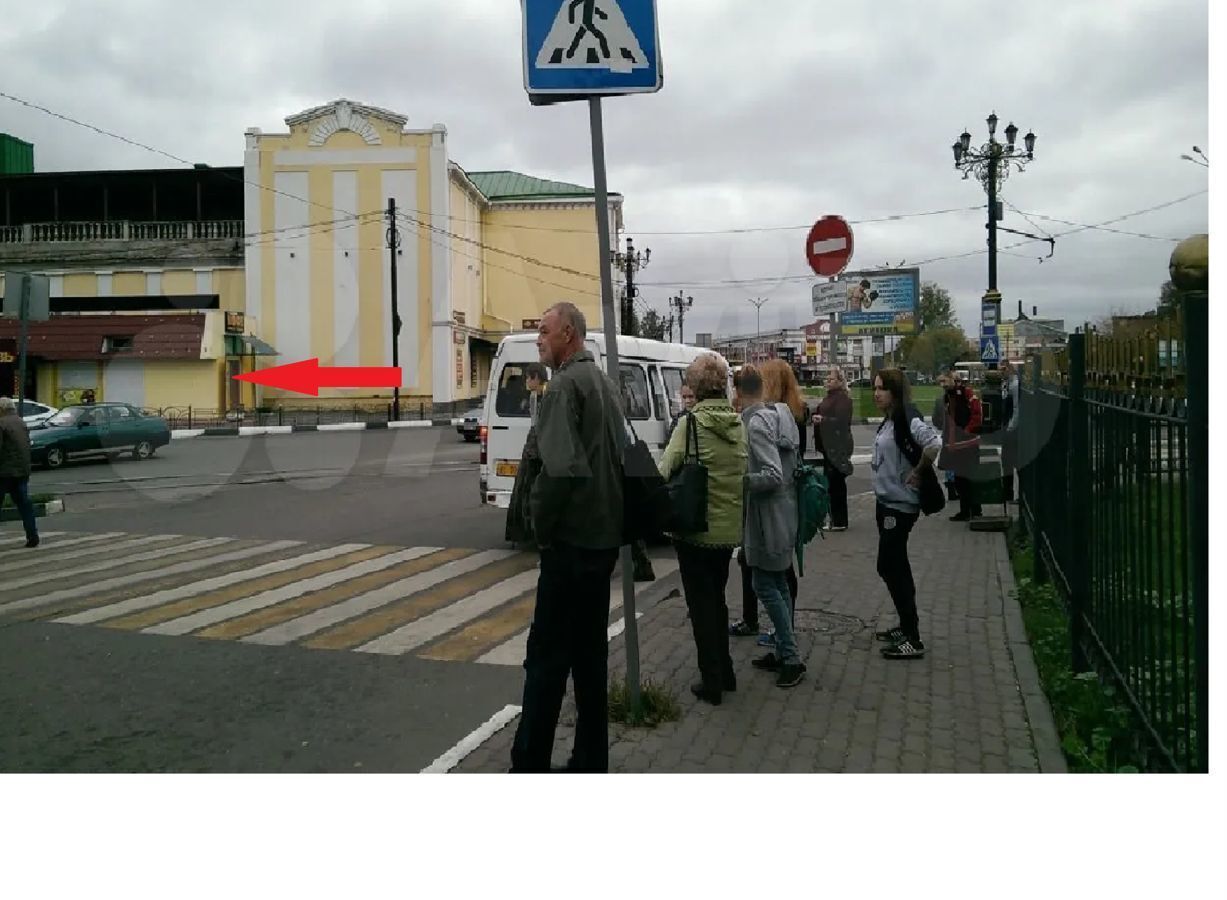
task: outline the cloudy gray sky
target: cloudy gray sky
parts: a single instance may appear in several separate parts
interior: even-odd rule
[[[856,221],[984,204],[982,188],[954,172],[950,144],[965,127],[981,143],[989,111],[1039,135],[1034,164],[1007,183],[1004,198],[1020,211],[1091,225],[1207,189],[1208,171],[1178,158],[1195,143],[1210,154],[1206,0],[1046,0],[970,3],[960,0],[890,0],[837,4],[800,0],[659,0],[666,83],[661,92],[605,102],[610,187],[626,195],[626,232],[654,253],[642,275],[644,300],[660,309],[680,288],[695,298],[685,331],[735,332],[755,327],[749,297],[765,297],[763,329],[810,321],[804,228],[707,235],[662,233],[803,226],[828,213]],[[520,5],[510,0],[349,0],[341,4],[215,0],[206,6],[143,0],[44,2],[6,8],[0,36],[5,91],[183,157],[216,165],[240,165],[246,126],[277,130],[287,114],[342,96],[403,112],[415,127],[446,123],[453,159],[469,170],[506,168],[591,185],[587,106],[530,107],[522,85]],[[1072,323],[1117,311],[1146,309],[1157,297],[1173,242],[1084,230],[1057,241],[1055,256],[1039,264],[1048,245],[1030,242],[1000,257],[1000,286],[1010,313],[1019,300]],[[984,249],[984,211],[969,211],[856,226],[855,269],[918,262]],[[164,166],[171,161],[0,99],[0,129],[35,142],[38,170]],[[986,280],[986,255],[925,263],[920,274],[950,289],[963,326],[973,329]],[[1208,230],[1208,197],[1204,195],[1110,226],[1170,239]],[[1022,231],[1059,233],[1073,226],[1007,210],[1004,225]]]

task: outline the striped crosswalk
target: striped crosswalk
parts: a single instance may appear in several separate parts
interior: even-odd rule
[[[523,662],[537,579],[536,556],[508,551],[436,547],[400,547],[353,543],[327,545],[288,540],[269,541],[116,532],[96,533],[44,532],[42,547],[28,551],[20,538],[0,538],[0,624],[37,620],[158,635],[385,655],[410,654],[432,660],[515,666]],[[611,633],[621,628],[622,585],[616,573],[611,585]],[[676,571],[675,559],[656,561],[659,578]]]

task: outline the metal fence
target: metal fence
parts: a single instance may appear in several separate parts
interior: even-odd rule
[[[222,409],[188,406],[153,409],[146,411],[164,418],[172,429],[189,429],[286,426],[306,426],[393,421],[391,403],[371,405],[350,405],[322,404],[318,405],[252,409]],[[463,416],[480,407],[480,401],[464,401],[442,404],[420,401],[402,401],[399,421],[449,420]]]
[[[1022,379],[1020,416],[1021,508],[1036,547],[1037,573],[1050,577],[1065,603],[1071,622],[1073,666],[1076,671],[1094,671],[1118,688],[1134,712],[1141,741],[1158,768],[1206,772],[1208,766],[1207,493],[1207,294],[1183,294],[1175,314],[1136,337],[1105,336],[1091,330],[1071,335],[1068,349],[1033,360]]]

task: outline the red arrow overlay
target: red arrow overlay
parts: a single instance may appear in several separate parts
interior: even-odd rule
[[[302,361],[263,369],[255,372],[232,376],[237,380],[318,397],[320,388],[351,388],[398,387],[402,385],[402,367],[319,367],[318,357]]]

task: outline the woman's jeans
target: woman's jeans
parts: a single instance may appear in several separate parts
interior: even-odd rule
[[[788,584],[785,571],[769,571],[753,566],[752,571],[753,586],[759,600],[763,605],[774,625],[775,633],[776,655],[785,664],[798,664],[800,660],[793,630],[789,600]]]

